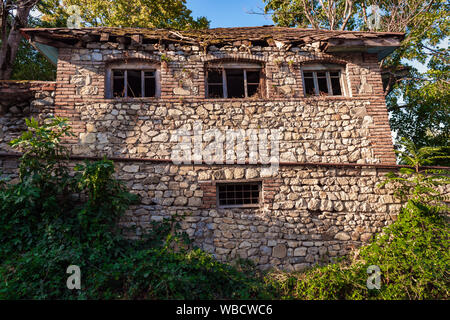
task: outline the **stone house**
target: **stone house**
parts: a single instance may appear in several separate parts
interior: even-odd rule
[[[310,30],[264,26],[187,31],[152,29],[88,28],[82,29],[23,29],[22,34],[57,66],[56,82],[0,82],[0,166],[4,172],[13,174],[18,161],[6,143],[23,128],[23,119],[31,115],[42,118],[53,115],[69,118],[77,137],[66,141],[75,160],[100,158],[104,155],[116,161],[118,177],[126,182],[130,189],[141,196],[142,203],[128,211],[123,223],[145,229],[151,222],[175,214],[189,213],[181,227],[194,239],[196,244],[225,262],[239,257],[251,259],[261,268],[277,267],[290,270],[301,270],[315,263],[326,263],[368,240],[393,220],[401,204],[393,199],[391,190],[376,188],[384,174],[396,167],[383,86],[383,75],[378,63],[400,45],[403,34],[387,33]],[[186,150],[184,161],[173,161],[174,151],[184,138],[191,147],[196,138],[201,150]],[[223,153],[214,148],[210,160],[198,154],[213,140],[224,147],[233,136],[235,143]],[[270,145],[266,151],[274,157],[265,162],[261,154],[263,144]],[[246,143],[256,137],[256,158]],[[236,150],[240,145],[245,155],[242,159]]]

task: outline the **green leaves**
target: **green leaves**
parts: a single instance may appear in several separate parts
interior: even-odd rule
[[[115,27],[158,28],[189,29],[202,29],[209,27],[209,22],[205,17],[201,17],[194,19],[191,15],[191,11],[187,9],[185,0],[168,0],[164,1],[150,0],[139,0],[135,1],[119,0],[97,0],[93,1],[79,0],[67,0],[63,1],[51,0],[40,1],[38,6],[39,10],[44,14],[42,18],[43,21],[65,27],[69,16],[67,12],[67,8],[72,5],[78,5],[81,11],[81,16],[82,26],[87,27],[98,27],[102,26]]]

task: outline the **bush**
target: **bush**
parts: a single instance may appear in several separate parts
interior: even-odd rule
[[[354,258],[347,258],[340,262],[323,267],[314,268],[300,275],[290,274],[273,274],[267,277],[267,282],[272,284],[278,288],[282,296],[298,299],[404,299],[447,299],[449,283],[449,252],[448,241],[449,229],[444,217],[437,213],[436,209],[423,204],[410,201],[402,210],[397,221],[390,226],[370,244],[355,252]],[[366,270],[372,265],[377,265],[381,271],[381,290],[367,288],[366,283],[369,275]]]
[[[60,144],[63,136],[71,136],[70,127],[64,119],[55,118],[40,126],[34,119],[27,120],[28,130],[10,144],[24,151],[19,168],[20,182],[12,185],[2,184],[0,192],[0,236],[2,240],[0,247],[0,299],[210,299],[267,297],[265,287],[254,271],[245,273],[232,266],[218,262],[212,256],[194,248],[190,248],[187,236],[179,231],[179,217],[175,216],[160,223],[153,223],[153,228],[141,240],[133,241],[124,237],[118,222],[128,206],[138,200],[136,196],[128,192],[123,184],[114,178],[114,163],[106,159],[77,165],[72,173],[67,166],[67,150]],[[81,290],[69,290],[66,286],[68,275],[65,271],[69,265],[78,265],[81,270]]]

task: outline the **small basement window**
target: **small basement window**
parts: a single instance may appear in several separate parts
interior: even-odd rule
[[[207,75],[206,96],[209,98],[246,98],[250,97],[261,96],[262,81],[261,72],[261,67],[257,65],[237,65],[228,64],[222,67],[212,67],[207,69]]]
[[[261,195],[261,182],[246,182],[242,183],[223,183],[217,184],[217,198],[218,206],[223,208],[228,207],[259,207]]]
[[[344,91],[345,87],[343,86],[342,69],[344,67],[337,65],[310,65],[302,67],[302,71],[304,92],[305,96],[340,96],[344,95]]]
[[[112,67],[107,71],[107,83],[106,98],[134,98],[153,97],[157,97],[160,95],[159,80],[159,70],[151,68],[147,66],[139,67],[138,66],[122,65],[124,66]]]

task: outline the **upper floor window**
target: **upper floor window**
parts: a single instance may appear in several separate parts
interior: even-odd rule
[[[339,65],[324,64],[320,65],[308,65],[302,67],[303,84],[305,96],[341,96],[345,95],[345,88],[342,73],[343,75],[343,67]]]
[[[207,75],[206,96],[209,98],[243,98],[261,96],[262,85],[261,66],[256,64],[244,64],[229,63],[219,66],[207,67]]]
[[[132,98],[155,97],[160,97],[159,71],[156,67],[145,64],[124,64],[122,65],[114,65],[107,69],[107,76],[106,78],[107,86],[106,94],[107,98]]]

